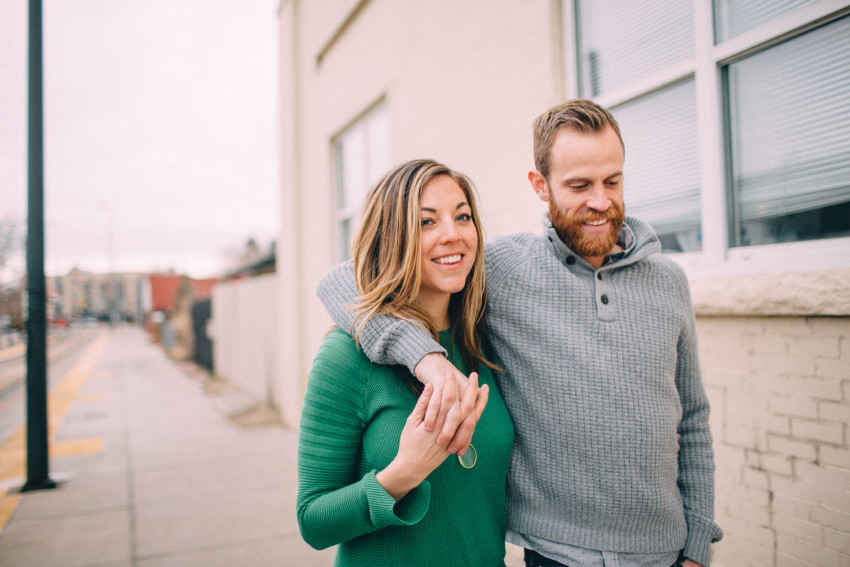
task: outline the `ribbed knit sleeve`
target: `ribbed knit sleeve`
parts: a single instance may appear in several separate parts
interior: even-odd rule
[[[430,499],[430,485],[426,480],[397,503],[377,481],[374,470],[358,478],[357,467],[365,421],[365,394],[370,366],[348,336],[337,330],[327,337],[316,357],[308,380],[299,431],[297,516],[302,536],[313,548],[322,549],[392,525],[411,525],[421,520],[428,510]]]
[[[361,345],[369,359],[379,364],[400,364],[405,366],[413,373],[415,367],[423,356],[432,352],[446,354],[445,349],[423,328],[403,320],[385,315],[378,315],[369,319],[358,337]],[[355,304],[358,296],[352,262],[348,261],[335,267],[322,278],[317,287],[317,293],[333,320],[341,328],[352,334],[356,314],[349,308]]]
[[[676,369],[676,383],[682,408],[682,419],[679,426],[680,441],[678,482],[682,497],[688,533],[683,555],[707,567],[710,562],[710,544],[722,538],[722,531],[714,521],[714,463],[711,432],[709,425],[709,402],[700,378],[696,329],[687,279],[681,269],[671,263],[668,267],[677,284],[682,303],[689,313],[687,326],[680,336]]]

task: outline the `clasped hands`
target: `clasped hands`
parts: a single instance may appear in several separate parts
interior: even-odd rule
[[[472,373],[468,378],[440,353],[429,353],[423,357],[415,367],[415,373],[418,380],[424,384],[431,384],[434,389],[429,401],[423,422],[424,428],[428,431],[438,431],[437,444],[447,447],[448,452],[463,455],[469,446],[476,426],[486,406],[489,395],[489,388],[486,384],[479,387],[476,373]]]
[[[401,433],[398,453],[388,466],[375,475],[378,482],[397,502],[417,486],[452,453],[463,455],[469,446],[475,427],[486,405],[490,388],[485,384],[479,388],[477,373],[472,373],[468,379],[440,354],[432,353],[423,358],[416,368],[417,377],[425,386]]]

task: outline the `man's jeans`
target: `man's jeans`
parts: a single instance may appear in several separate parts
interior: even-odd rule
[[[582,567],[580,566],[575,566],[567,565],[545,557],[532,550],[525,549],[524,555],[526,567]],[[671,567],[681,567],[681,563],[680,560],[674,563]]]

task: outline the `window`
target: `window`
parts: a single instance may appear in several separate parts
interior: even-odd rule
[[[721,263],[737,257],[734,250],[752,249],[768,258],[770,247],[790,243],[804,262],[808,255],[805,242],[850,237],[850,64],[850,3],[825,0],[716,0],[712,2],[664,0],[648,3],[625,3],[612,0],[573,0],[566,3],[567,39],[567,71],[575,77],[570,95],[591,98],[611,109],[620,124],[626,144],[625,197],[627,212],[648,221],[656,229],[665,251],[706,253]],[[823,255],[841,256],[839,242],[834,249],[818,248]]]
[[[335,138],[333,143],[336,169],[338,254],[342,260],[351,258],[351,242],[359,223],[362,203],[368,191],[391,166],[389,131],[389,117],[385,104],[381,103]]]
[[[817,0],[785,0],[777,2],[776,0],[715,0],[714,5],[716,42],[721,43],[774,20],[784,15],[795,11],[802,7],[815,3]]]
[[[692,56],[694,52],[692,9],[688,2],[677,0],[655,0],[651,2],[623,2],[619,0],[595,0],[577,2],[579,39],[581,43],[580,72],[583,97],[594,97],[614,90]]]
[[[729,151],[731,159],[731,246],[744,246],[818,239],[850,235],[850,64],[850,17],[846,17],[729,65],[726,69],[729,101]]]
[[[627,213],[649,222],[657,232],[664,250],[679,252],[697,251],[701,249],[701,229],[697,129],[695,108],[696,98],[694,80],[688,80],[653,94],[617,107],[614,111],[627,147],[624,169],[624,198]]]
[[[693,58],[695,47],[692,4],[678,0],[666,0],[649,3],[588,0],[576,2],[581,97],[598,98],[614,93],[614,104],[607,104],[618,120],[626,145],[626,161],[624,165],[624,196],[627,213],[649,221],[658,234],[664,250],[674,252],[701,250],[701,220],[695,89],[693,80],[678,74],[676,70]],[[635,97],[619,96],[627,101],[619,103],[616,93],[657,74],[665,76],[663,85],[652,84],[653,90]]]

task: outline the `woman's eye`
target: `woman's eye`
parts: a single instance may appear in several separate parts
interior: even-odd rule
[[[464,213],[460,214],[457,218],[458,221],[467,221],[472,220],[472,218],[470,214]]]
[[[422,219],[421,224],[423,226],[434,224],[434,220],[432,219]]]

